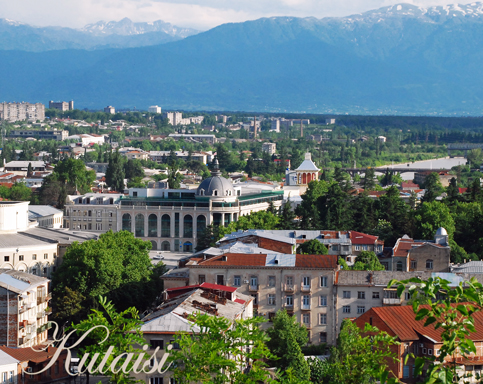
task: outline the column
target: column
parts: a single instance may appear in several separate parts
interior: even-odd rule
[[[150,212],[146,211],[146,214],[144,216],[144,237],[148,237],[148,221],[149,213]],[[145,208],[147,209],[147,207]]]
[[[161,236],[161,223],[162,213],[159,213],[157,216],[157,237],[160,238]]]
[[[175,237],[175,216],[174,212],[170,214],[170,229],[171,227],[170,234],[171,236],[169,237]]]

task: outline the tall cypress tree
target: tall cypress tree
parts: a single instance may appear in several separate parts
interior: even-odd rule
[[[110,154],[109,163],[107,168],[105,178],[106,176],[106,183],[111,189],[119,192],[123,192],[125,187],[124,182],[125,176],[123,164],[123,160],[121,156],[118,151]]]

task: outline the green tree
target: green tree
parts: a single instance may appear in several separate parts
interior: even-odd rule
[[[266,344],[274,356],[279,358],[271,363],[283,370],[285,370],[290,367],[290,348],[294,347],[289,344],[292,337],[300,348],[308,343],[307,329],[298,323],[295,316],[289,316],[285,310],[279,310],[273,320],[273,325],[266,331],[270,339]]]
[[[108,165],[105,176],[107,186],[111,188],[114,191],[123,192],[125,187],[124,182],[125,177],[124,168],[124,160],[118,151],[114,152],[115,153],[110,153],[109,158]]]
[[[311,181],[308,185],[305,193],[301,197],[302,201],[300,205],[297,206],[295,212],[300,218],[300,224],[302,229],[320,229],[321,227],[319,212],[317,205],[318,199],[328,191],[329,183],[322,181]]]
[[[19,182],[21,183],[15,182],[12,186],[9,192],[9,198],[14,201],[30,201],[32,197],[32,190],[25,185],[26,184]]]
[[[365,191],[359,194],[354,198],[350,202],[350,211],[352,211],[352,215],[353,223],[352,229],[356,231],[365,232],[369,229],[375,228],[377,224],[376,220],[375,205],[374,200],[370,198]]]
[[[349,195],[343,191],[339,184],[332,184],[329,188],[326,194],[322,195],[318,200],[318,210],[320,217],[320,222],[321,224],[319,228],[329,228],[337,230],[349,230],[352,228],[353,218],[350,206],[347,202]]]
[[[292,370],[296,379],[300,382],[307,381],[310,379],[310,369],[307,361],[306,361],[304,356],[294,334],[290,331],[287,335],[287,354],[286,358],[288,362],[288,367],[286,368]]]
[[[331,350],[331,354],[324,371],[325,375],[323,383],[332,384],[368,384],[376,382],[387,383],[397,383],[395,379],[388,379],[388,361],[397,361],[396,356],[391,350],[391,346],[397,343],[395,338],[367,324],[363,330],[359,329],[355,323],[348,319],[344,319],[342,324],[340,333],[338,337],[336,346]]]
[[[260,229],[269,230],[273,230],[278,228],[280,221],[280,217],[268,211],[256,211],[258,212],[253,212],[248,215],[242,216],[239,217],[238,221],[234,223],[234,230],[246,230],[255,228]]]
[[[223,226],[216,226],[210,223],[203,231],[199,232],[198,231],[197,240],[196,252],[212,247],[215,247],[217,242],[230,231],[230,233],[232,228],[228,229]]]
[[[280,220],[279,224],[278,229],[283,229],[287,230],[294,229],[295,225],[294,221],[296,217],[294,212],[291,206],[290,199],[290,197],[287,202],[280,207],[279,214]]]
[[[453,177],[450,181],[449,185],[446,189],[447,196],[446,200],[450,203],[454,202],[459,200],[459,187],[458,189],[456,178]]]
[[[179,347],[170,351],[169,363],[175,363],[173,373],[176,382],[183,384],[203,382],[219,384],[232,383],[247,383],[267,382],[270,377],[269,372],[265,369],[266,365],[264,361],[273,357],[266,345],[268,338],[264,332],[260,329],[259,324],[265,320],[261,318],[253,318],[236,320],[233,324],[226,318],[201,314],[191,316],[189,320],[193,322],[193,332],[180,333],[175,336],[175,340]]]
[[[435,201],[431,202],[423,202],[414,213],[415,235],[418,239],[432,240],[438,228],[442,227],[446,229],[450,239],[452,240],[455,229],[455,223],[448,206],[440,202]]]
[[[81,336],[88,331],[92,330],[89,334],[87,341],[82,343],[78,353],[80,357],[87,353],[89,354],[89,358],[86,363],[88,364],[97,352],[101,357],[107,355],[108,348],[113,348],[107,359],[105,367],[110,367],[114,359],[124,353],[132,354],[131,362],[127,366],[126,372],[131,370],[137,358],[144,351],[138,347],[146,344],[141,329],[142,322],[140,321],[138,312],[136,308],[131,307],[121,312],[117,311],[112,303],[102,296],[98,298],[101,310],[92,309],[87,319],[81,321],[77,324],[72,324],[71,329],[76,331],[77,335]],[[122,369],[119,369],[124,362],[122,359],[116,366],[116,373],[110,369],[106,369],[106,375],[110,377],[110,382],[114,383],[127,384],[138,382],[132,378],[129,373],[124,373]],[[90,378],[87,375],[87,384]],[[108,336],[106,342],[102,341]]]
[[[144,177],[144,171],[141,162],[138,160],[129,159],[128,161],[124,163],[124,170],[125,178],[129,179],[140,178]]]
[[[423,187],[425,189],[425,193],[422,199],[423,202],[432,202],[443,192],[443,188],[440,181],[437,173],[434,172],[426,177]]]
[[[31,162],[29,162],[27,170],[27,177],[32,177],[33,175],[33,168]]]
[[[329,254],[328,253],[328,250],[326,246],[322,243],[316,239],[312,239],[303,243],[298,246],[297,251],[298,254],[325,255]]]
[[[390,245],[394,244],[397,239],[403,234],[409,234],[411,227],[409,212],[410,207],[401,199],[399,190],[394,185],[386,190],[386,193],[377,199],[375,206],[378,218],[384,220],[392,225],[392,233],[387,232],[388,237],[383,239]]]
[[[363,187],[365,191],[373,191],[376,185],[375,178],[375,172],[374,168],[367,168],[365,171],[365,175],[363,181]]]
[[[154,303],[162,290],[162,283],[159,279],[159,269],[164,269],[164,264],[157,264],[156,268],[151,263],[148,252],[152,243],[135,238],[132,233],[125,231],[114,233],[110,231],[100,235],[99,240],[90,240],[81,244],[75,242],[68,248],[61,264],[53,276],[53,308],[62,307],[62,303],[65,299],[67,287],[84,297],[83,308],[92,307],[97,301],[98,295],[105,295],[121,310],[133,306],[143,311]],[[78,317],[84,313],[77,313]]]
[[[382,265],[377,257],[374,252],[370,251],[362,251],[356,258],[353,267],[350,269],[355,270],[381,271],[386,270]]]
[[[470,163],[473,168],[479,168],[481,164],[483,161],[483,152],[481,148],[475,148],[477,149],[472,149],[468,152],[467,157],[468,162]]]
[[[170,189],[179,189],[181,184],[182,176],[178,171],[177,163],[175,162],[176,163],[171,163],[168,167],[168,179],[167,177],[168,184]]]

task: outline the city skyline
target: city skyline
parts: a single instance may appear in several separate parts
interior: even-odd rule
[[[312,17],[320,18],[329,17],[342,17],[364,12],[382,7],[405,3],[426,7],[451,4],[448,0],[412,0],[403,2],[392,0],[344,0],[337,2],[326,0],[266,0],[262,1],[248,0],[237,0],[228,2],[224,0],[184,0],[180,2],[175,0],[151,1],[131,0],[87,0],[82,2],[68,3],[58,0],[12,2],[0,0],[0,18],[3,18],[37,26],[55,26],[77,28],[101,21],[118,21],[126,17],[136,22],[149,22],[160,20],[182,27],[188,27],[200,30],[207,30],[222,24],[232,22],[241,22],[266,17],[279,16]]]

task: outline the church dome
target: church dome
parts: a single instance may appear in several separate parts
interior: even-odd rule
[[[225,197],[228,196],[235,196],[235,192],[232,183],[227,179],[221,176],[221,172],[219,171],[218,162],[215,158],[214,167],[214,171],[212,172],[212,176],[202,181],[197,190],[196,195],[199,196]]]
[[[448,234],[445,228],[441,227],[437,229],[436,236],[448,236]]]

